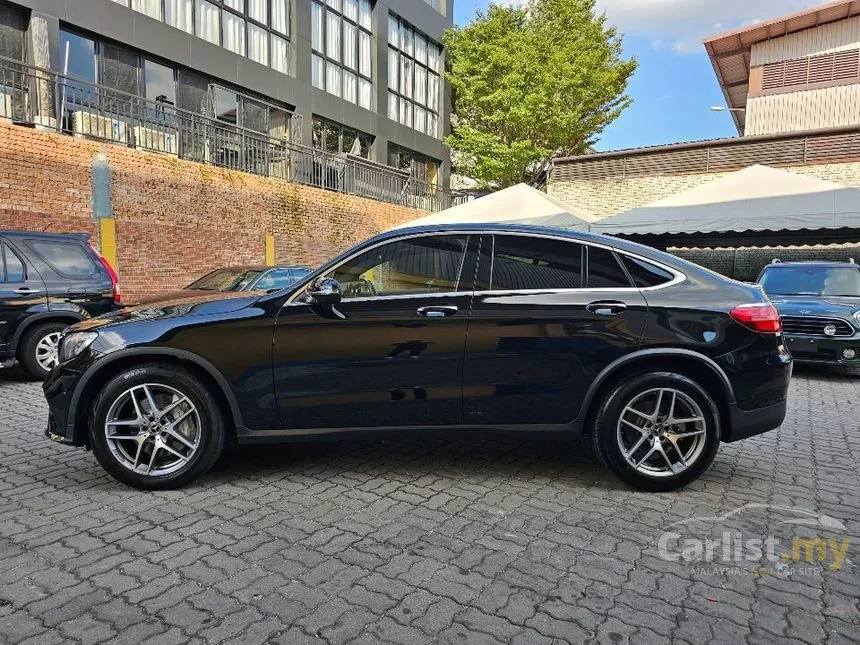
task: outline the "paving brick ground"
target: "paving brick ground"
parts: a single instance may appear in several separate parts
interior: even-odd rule
[[[860,643],[860,408],[860,381],[808,372],[799,374],[792,386],[790,415],[781,431],[722,448],[709,474],[682,492],[660,495],[632,492],[602,470],[585,446],[576,441],[522,442],[509,440],[448,442],[425,440],[305,444],[239,450],[196,485],[175,492],[141,493],[110,480],[88,452],[49,443],[42,435],[46,412],[39,386],[7,371],[0,375],[0,643],[219,643],[419,643],[682,642],[691,643]],[[754,560],[677,560],[677,537],[662,555],[658,541],[667,525],[695,517],[720,515],[753,504],[720,522],[702,520],[669,528],[686,539],[718,539],[729,529],[744,538],[780,538],[780,553],[791,552],[790,540],[806,531],[826,538],[823,564],[817,544],[808,550],[814,562]],[[776,506],[799,508],[832,517],[826,527],[784,523],[807,515]],[[831,545],[845,557],[835,571]]]

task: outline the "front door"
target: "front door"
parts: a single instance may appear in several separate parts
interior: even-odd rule
[[[415,426],[442,426],[462,423],[462,375],[466,332],[472,288],[465,262],[477,254],[467,250],[470,236],[463,234],[433,235],[403,237],[358,253],[327,274],[340,282],[345,296],[340,304],[326,311],[295,300],[281,308],[275,328],[273,370],[280,417],[284,429],[328,429]]]
[[[26,317],[29,309],[46,303],[45,287],[39,274],[25,263],[7,243],[0,240],[0,351],[12,351],[11,343],[17,328]]]
[[[638,348],[647,317],[647,304],[638,289],[634,288],[612,251],[570,240],[521,235],[484,236],[478,282],[472,307],[464,373],[464,407],[466,424],[503,426],[567,424],[575,419],[587,390],[601,369],[617,358]]]

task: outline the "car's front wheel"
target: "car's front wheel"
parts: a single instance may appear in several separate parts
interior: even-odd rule
[[[592,432],[593,447],[600,460],[625,482],[639,489],[658,492],[674,490],[690,483],[707,470],[717,451],[720,438],[719,414],[711,396],[693,380],[679,374],[665,372],[637,375],[618,385],[608,393],[600,405]]]
[[[90,444],[98,461],[107,472],[120,481],[140,489],[163,489],[180,487],[207,472],[223,451],[225,436],[225,422],[216,399],[203,383],[193,374],[169,365],[147,364],[125,370],[108,381],[94,401],[89,428]]]

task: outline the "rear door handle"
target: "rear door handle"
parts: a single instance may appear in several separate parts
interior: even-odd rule
[[[435,305],[431,306],[422,306],[417,309],[417,313],[422,316],[431,318],[452,316],[458,312],[458,307],[451,305]]]
[[[618,301],[596,301],[586,305],[586,309],[591,312],[599,315],[608,316],[613,316],[618,315],[626,311],[627,307],[625,303]]]
[[[40,289],[33,289],[26,287],[22,287],[15,290],[15,293],[21,295],[31,295],[40,293]]]

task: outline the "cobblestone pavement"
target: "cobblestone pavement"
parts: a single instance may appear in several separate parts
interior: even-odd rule
[[[0,643],[122,642],[444,643],[625,643],[860,642],[860,473],[860,381],[806,371],[792,384],[790,417],[780,431],[722,448],[708,475],[682,492],[661,495],[632,492],[603,470],[581,442],[462,441],[420,440],[305,444],[239,449],[197,484],[180,491],[142,494],[108,478],[88,452],[50,443],[42,434],[47,411],[38,386],[9,371],[0,375]],[[766,557],[736,563],[721,556],[754,551],[752,546],[711,547],[714,560],[676,561],[681,543],[693,557],[705,538],[720,539],[730,529],[745,538],[778,538],[779,552],[792,557],[791,537],[811,532],[830,541],[797,545],[799,561],[770,562]],[[660,538],[668,524],[696,517],[706,518],[670,528],[671,534],[661,557]],[[799,508],[830,516],[816,526],[816,516],[773,506]],[[754,503],[718,523],[706,519]],[[814,525],[786,524],[783,520],[805,518]]]

